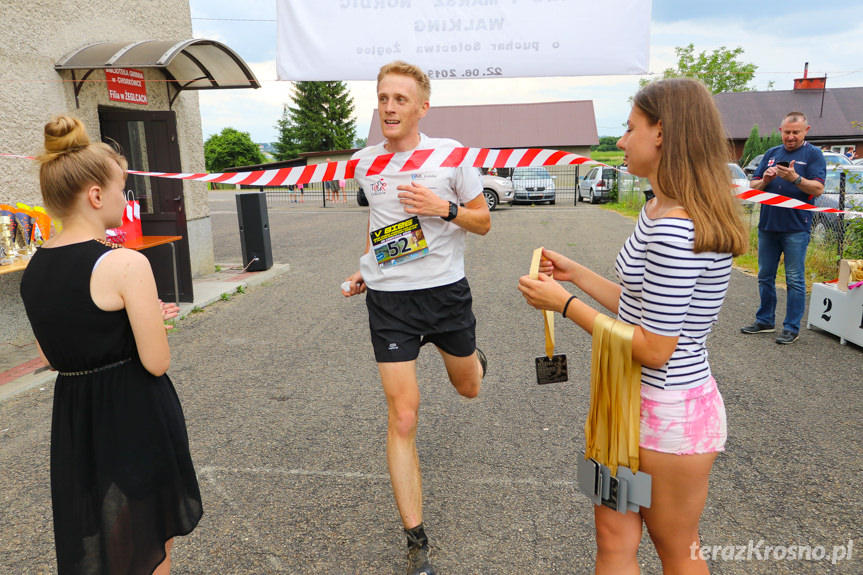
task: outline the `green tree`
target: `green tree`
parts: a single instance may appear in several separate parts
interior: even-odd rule
[[[303,150],[296,138],[294,126],[291,122],[288,106],[284,104],[282,115],[275,126],[279,134],[279,139],[273,145],[275,149],[274,158],[278,161],[283,161],[297,158]]]
[[[762,141],[757,124],[754,124],[749,136],[746,141],[743,148],[742,155],[739,162],[740,166],[745,166],[755,157],[763,152],[762,147]]]
[[[619,151],[616,144],[620,137],[610,136],[603,136],[599,138],[599,144],[591,147],[591,151]]]
[[[764,153],[771,148],[778,146],[782,144],[781,136],[775,129],[771,131],[770,136],[761,137],[759,133],[758,125],[754,124],[749,136],[745,143],[739,165],[744,166],[750,162],[756,156]]]
[[[765,152],[769,149],[778,146],[782,144],[782,140],[780,135],[775,129],[771,131],[769,136],[763,139],[763,143],[761,153]]]
[[[304,152],[325,151],[351,148],[356,137],[356,128],[351,116],[354,110],[353,99],[350,95],[346,83],[339,81],[301,81],[295,83],[292,98],[293,106],[285,106],[283,117],[277,125],[280,131],[280,142],[284,139],[286,152],[293,146]]]
[[[204,148],[206,170],[210,172],[221,172],[228,168],[240,166],[263,164],[266,160],[256,143],[255,145],[248,132],[242,132],[230,127],[225,127],[221,133],[212,135],[205,141]]]
[[[737,59],[745,52],[741,46],[729,51],[724,45],[710,53],[702,52],[696,56],[694,46],[691,42],[687,47],[676,47],[675,52],[678,58],[677,68],[667,68],[660,78],[681,77],[695,78],[705,84],[712,93],[752,91],[755,87],[748,87],[749,82],[753,80],[757,66],[751,63],[745,63]],[[639,87],[644,86],[652,80],[642,78],[639,82]]]

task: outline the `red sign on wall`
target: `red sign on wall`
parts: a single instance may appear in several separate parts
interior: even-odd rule
[[[107,84],[109,99],[115,101],[145,105],[148,104],[144,75],[141,71],[133,69],[105,69],[105,73]]]

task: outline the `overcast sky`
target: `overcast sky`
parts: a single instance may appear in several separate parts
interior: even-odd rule
[[[773,80],[775,90],[791,89],[793,78],[802,77],[805,62],[809,62],[809,76],[828,76],[827,88],[863,86],[863,2],[852,0],[790,1],[773,3],[736,0],[713,2],[705,0],[653,0],[649,71],[654,74],[676,65],[675,47],[694,43],[696,54],[722,47],[744,49],[742,60],[758,66],[753,84],[761,91]],[[276,81],[276,0],[190,0],[194,36],[224,42],[250,65],[263,87],[257,90],[200,91],[201,113],[205,138],[229,126],[250,133],[255,142],[274,142],[277,138],[276,124],[284,104],[290,103],[291,82]],[[637,89],[639,76],[609,76],[433,81],[432,106],[543,102],[570,100],[593,100],[599,135],[619,136],[629,111],[628,99]],[[374,82],[348,82],[354,100],[358,138],[367,136],[376,98]],[[573,23],[574,34],[584,24],[607,30],[607,44],[597,47],[597,51],[614,50],[614,38],[627,32],[616,28],[613,14],[604,20],[588,23]]]

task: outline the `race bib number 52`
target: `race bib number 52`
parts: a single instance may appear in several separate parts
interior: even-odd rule
[[[383,269],[389,267],[406,263],[428,255],[429,251],[419,220],[416,216],[377,230],[373,230],[370,234],[373,248],[378,266]]]

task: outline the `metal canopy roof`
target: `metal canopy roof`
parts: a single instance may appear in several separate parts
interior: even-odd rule
[[[87,45],[77,49],[61,58],[55,66],[56,70],[72,70],[76,100],[83,83],[93,70],[111,68],[159,68],[176,91],[170,99],[170,105],[182,90],[259,88],[260,85],[251,69],[232,49],[217,41],[202,39],[189,39],[181,41],[168,41],[148,40],[132,42],[104,42]],[[78,80],[76,70],[86,70],[84,76]]]

